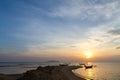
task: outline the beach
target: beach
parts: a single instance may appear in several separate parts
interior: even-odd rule
[[[81,67],[79,66],[47,66],[43,67],[39,66],[38,68],[34,70],[30,70],[22,74],[17,74],[11,75],[13,74],[10,75],[0,74],[0,80],[86,80],[82,78],[75,75],[72,71],[73,70]]]

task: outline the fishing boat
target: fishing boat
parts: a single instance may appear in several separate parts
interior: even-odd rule
[[[84,65],[84,66],[86,69],[93,68],[93,65]]]

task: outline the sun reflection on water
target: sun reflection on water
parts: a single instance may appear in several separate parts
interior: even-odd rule
[[[88,79],[87,77],[86,80],[93,80],[93,69],[86,69]]]
[[[93,76],[93,72],[92,69],[87,69],[88,76],[91,77]]]
[[[117,62],[115,63],[110,62],[112,63],[108,62],[105,62],[107,63],[92,63],[93,67],[94,68],[90,68],[86,69],[85,67],[81,68],[75,70],[75,73],[79,75],[81,77],[85,78],[85,80],[120,80],[120,63]]]

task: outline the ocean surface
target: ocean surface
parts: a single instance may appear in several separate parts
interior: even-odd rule
[[[90,79],[95,80],[120,80],[120,63],[118,62],[116,62],[112,63],[114,62],[110,63],[111,62],[107,63],[109,62],[106,62],[102,63],[94,63],[92,64],[96,66],[95,67],[88,69],[83,68],[85,67],[74,70],[74,72],[76,75],[81,77],[81,76],[85,78],[87,79],[85,80],[92,80]]]
[[[47,66],[52,65],[56,65],[60,64],[60,62],[54,61],[49,61],[47,62],[0,62],[0,73],[7,74],[18,74],[26,72],[26,71],[35,69],[40,66]]]
[[[94,80],[120,80],[120,63],[118,62],[111,63],[105,62],[104,63],[102,62],[100,63],[91,63],[95,66],[93,68],[89,69],[85,69],[84,67],[82,68],[76,69],[72,71],[78,76],[83,77],[87,80],[93,79]],[[58,65],[61,63],[56,61],[49,61],[47,62],[0,62],[0,73],[9,74],[18,74],[26,72],[28,70],[36,69],[38,66],[43,66],[54,65]],[[77,63],[72,63],[75,65],[77,65]]]

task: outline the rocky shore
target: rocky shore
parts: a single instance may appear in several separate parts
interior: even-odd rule
[[[85,80],[85,79],[78,77],[72,73],[72,70],[75,69],[80,68],[80,66],[51,66],[41,67],[41,66],[36,69],[37,70],[32,70],[25,72],[27,73],[12,75],[8,75],[0,74],[0,80]]]

